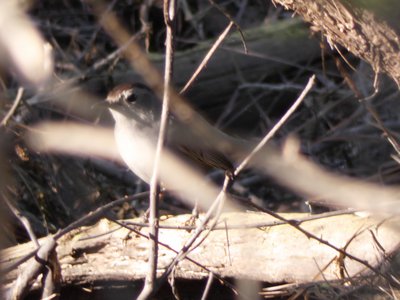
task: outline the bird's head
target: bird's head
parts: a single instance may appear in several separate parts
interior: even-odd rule
[[[114,119],[119,114],[132,119],[137,119],[138,121],[151,122],[158,120],[160,112],[161,105],[160,103],[151,89],[144,85],[139,83],[124,83],[116,86],[107,94],[106,101],[108,107],[113,115]]]

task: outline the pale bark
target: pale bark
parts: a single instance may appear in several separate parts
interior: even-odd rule
[[[218,230],[213,230],[200,246],[189,253],[188,257],[202,266],[197,265],[186,259],[178,264],[175,276],[179,278],[192,279],[203,279],[208,277],[210,269],[219,276],[240,279],[252,279],[270,283],[289,282],[308,282],[320,280],[334,280],[374,274],[366,266],[341,254],[316,240],[309,238],[290,225],[267,226],[278,220],[266,214],[253,212],[247,213],[226,213],[221,216]],[[58,241],[57,251],[63,285],[92,284],[110,282],[130,282],[144,279],[147,269],[147,240],[140,236],[106,220],[102,220],[94,226],[77,229]],[[348,214],[306,221],[298,224],[304,229],[353,255],[374,267],[383,265],[398,246],[397,225],[400,218],[393,218],[380,223],[372,218]],[[160,228],[160,241],[178,252],[191,234],[189,230]],[[34,249],[33,242],[2,250],[1,255],[1,268],[5,268]],[[159,276],[174,256],[174,252],[160,245],[158,272]],[[189,215],[165,218],[161,222],[161,226],[183,226]],[[5,275],[4,280],[10,284],[25,267],[24,263],[18,269]],[[281,215],[294,221],[310,216],[305,214],[285,214]],[[142,234],[147,234],[147,229],[141,229]]]

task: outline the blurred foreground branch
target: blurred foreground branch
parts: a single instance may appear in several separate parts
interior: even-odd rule
[[[328,172],[300,154],[298,141],[293,138],[289,138],[282,151],[278,151],[274,146],[268,145],[261,150],[250,163],[250,166],[273,178],[288,188],[304,196],[315,197],[340,206],[351,207],[362,210],[367,210],[377,214],[381,213],[392,214],[399,213],[400,187],[390,187]],[[30,136],[30,142],[38,151],[46,151],[72,153],[88,156],[99,155],[115,159],[115,148],[111,130],[100,130],[100,139],[94,128],[83,125],[48,123],[36,127]],[[172,153],[164,152],[160,168],[160,180],[166,183],[170,188],[182,192],[181,198],[193,205],[195,197],[204,208],[208,208],[219,192],[219,188],[204,180],[203,176],[195,172]],[[203,129],[206,133],[211,130],[209,135],[205,135],[210,141],[214,141],[213,130],[208,126]],[[227,149],[234,149],[235,145],[230,144],[230,140],[226,139],[223,143]],[[71,140],[72,135],[74,141],[67,144],[61,141]]]

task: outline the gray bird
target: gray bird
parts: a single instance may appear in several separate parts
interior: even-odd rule
[[[120,84],[111,90],[108,94],[106,100],[110,111],[115,121],[115,126],[114,133],[117,146],[123,160],[132,171],[145,182],[149,184],[153,169],[154,159],[160,123],[161,103],[149,88],[141,84]],[[219,140],[228,140],[232,144],[236,144],[238,149],[227,148],[226,153],[222,153],[206,138],[198,138],[194,135],[189,126],[178,121],[171,116],[169,120],[168,134],[166,138],[166,146],[182,158],[201,167],[209,167],[222,169],[229,174],[233,174],[235,163],[244,156],[242,149],[246,148],[243,141],[233,138],[208,124]]]

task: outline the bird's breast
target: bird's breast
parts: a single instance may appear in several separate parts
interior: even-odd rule
[[[115,128],[114,134],[119,152],[123,160],[132,171],[145,182],[149,183],[152,175],[156,145],[157,134],[155,134],[154,130],[148,127],[137,126],[134,122],[117,122]]]

